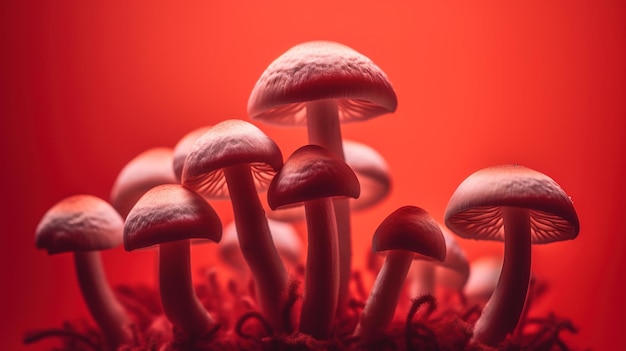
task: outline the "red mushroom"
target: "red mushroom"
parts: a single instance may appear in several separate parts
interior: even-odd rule
[[[73,252],[76,272],[78,281],[83,297],[92,316],[102,331],[109,346],[114,349],[122,345],[133,345],[133,339],[131,326],[132,322],[107,282],[99,251],[115,247],[122,243],[123,220],[117,212],[105,201],[92,195],[75,195],[62,200],[49,209],[41,220],[37,228],[35,240],[37,248],[47,250],[49,254],[55,254],[67,252]]]
[[[526,299],[530,277],[531,255],[531,243],[548,243],[576,238],[579,232],[579,221],[571,200],[556,182],[543,173],[518,165],[503,165],[486,168],[476,172],[464,180],[450,198],[445,215],[445,223],[453,232],[462,237],[483,240],[504,241],[504,259],[502,271],[496,288],[475,326],[473,340],[480,343],[495,346],[502,342],[516,327]]]
[[[345,163],[317,145],[306,145],[295,151],[288,159],[272,181],[268,190],[268,204],[273,210],[304,202],[307,225],[308,246],[305,276],[305,288],[300,319],[300,331],[319,339],[329,338],[331,325],[337,306],[339,289],[338,244],[334,207],[332,199],[336,197],[358,197],[360,192],[358,180],[355,174]]]
[[[240,120],[226,120],[215,125],[206,132],[194,143],[185,161],[182,178],[183,185],[200,193],[207,198],[221,198],[230,197],[242,253],[251,271],[257,287],[257,296],[263,313],[273,327],[280,332],[284,327],[282,312],[284,298],[287,291],[287,273],[272,240],[266,217],[257,192],[266,188],[275,172],[281,168],[283,163],[282,155],[277,145],[259,129],[250,123]]]
[[[112,188],[110,199],[112,206],[125,218],[130,210],[144,193],[155,186],[163,184],[174,184],[178,182],[172,169],[173,152],[172,148],[156,147],[147,150],[141,153],[128,162],[120,172],[117,177]]]
[[[364,120],[383,114],[394,112],[397,106],[397,98],[394,90],[385,73],[366,56],[342,44],[328,41],[311,41],[294,46],[271,63],[262,74],[252,90],[248,102],[248,114],[251,118],[273,124],[286,125],[307,125],[309,144],[315,144],[323,147],[344,161],[340,123]],[[335,208],[339,239],[340,261],[340,303],[344,302],[347,292],[351,269],[352,249],[350,216],[348,199],[336,201]]]
[[[388,251],[385,261],[375,281],[354,333],[365,341],[373,339],[388,326],[392,320],[407,275],[413,259],[444,261],[446,253],[445,242],[440,228],[436,221],[424,210],[415,206],[405,206],[396,210],[387,217],[376,230],[372,240],[372,249],[376,252]]]
[[[177,184],[169,184],[155,187],[144,194],[130,211],[124,226],[124,247],[129,251],[159,244],[159,285],[164,312],[170,321],[184,333],[193,339],[200,338],[215,327],[216,323],[199,301],[195,293],[192,282],[190,260],[190,238],[206,239],[216,242],[220,241],[222,233],[221,221],[211,206],[202,196]]]
[[[182,172],[184,167],[184,163],[189,152],[195,141],[211,128],[211,126],[205,126],[194,129],[186,134],[178,141],[173,150],[173,157],[172,164],[176,178],[180,182],[182,178]]]

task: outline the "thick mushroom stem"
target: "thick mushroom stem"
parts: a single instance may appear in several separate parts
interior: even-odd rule
[[[338,110],[338,103],[336,99],[326,99],[307,102],[306,106],[307,116],[307,127],[309,143],[321,146],[343,161],[345,160]],[[337,223],[339,252],[339,294],[338,303],[342,304],[347,298],[351,268],[352,254],[351,231],[350,206],[349,199],[345,198],[334,199],[335,215]]]
[[[132,323],[124,308],[117,299],[107,281],[101,259],[100,253],[96,251],[89,251],[87,252],[75,252],[74,257],[76,273],[80,288],[87,306],[92,316],[101,329],[110,347],[114,349],[121,345],[133,345],[134,341],[131,326]]]
[[[401,250],[390,250],[375,281],[357,326],[353,335],[360,337],[366,341],[377,336],[391,323],[410,267],[414,256],[413,252]]]
[[[531,239],[529,210],[515,207],[502,207],[502,214],[505,233],[505,247],[503,267],[496,287],[475,326],[473,340],[487,345],[496,346],[504,340],[508,334],[514,331],[524,306],[529,284],[531,259]]]
[[[265,213],[257,193],[249,165],[243,164],[224,168],[224,172],[231,199],[240,248],[253,276],[256,286],[259,303],[264,315],[275,329],[281,332],[284,328],[283,310],[287,285],[287,275],[286,270],[273,241]]]
[[[333,201],[329,197],[305,202],[305,209],[307,221],[308,245],[305,279],[305,290],[302,304],[300,320],[300,331],[319,339],[325,339],[329,337],[332,324],[334,318],[338,300],[339,278],[338,264],[339,254],[336,223]]]
[[[215,322],[198,299],[193,288],[191,273],[190,256],[190,241],[188,239],[159,244],[159,284],[162,303],[165,314],[175,326],[194,338],[200,337],[215,326]]]

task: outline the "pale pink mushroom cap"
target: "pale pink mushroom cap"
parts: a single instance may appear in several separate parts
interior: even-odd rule
[[[464,288],[464,292],[468,300],[476,302],[480,301],[485,302],[490,298],[497,285],[498,280],[501,272],[503,262],[503,258],[498,256],[485,256],[472,261],[470,265],[470,271],[469,278]]]
[[[385,73],[367,57],[344,45],[329,41],[311,41],[294,46],[271,63],[263,73],[252,90],[248,103],[248,115],[253,119],[262,120],[267,123],[285,125],[306,125],[306,114],[305,103],[309,101],[328,99],[338,99],[339,117],[341,122],[364,120],[386,113],[394,112],[397,106],[397,97]]]
[[[122,243],[123,221],[121,217],[109,203],[97,197],[90,195],[75,195],[66,198],[57,203],[45,213],[36,230],[35,240],[37,249],[46,249],[49,254],[68,252],[79,252],[103,250],[115,247]]]
[[[463,288],[469,277],[469,262],[465,253],[454,237],[454,235],[444,226],[439,224],[441,230],[446,244],[446,256],[445,260],[436,266],[436,283],[452,289],[459,290]]]
[[[175,146],[173,152],[173,167],[175,175],[179,183],[181,181],[184,164],[187,156],[192,146],[196,140],[200,138],[203,134],[211,128],[211,126],[205,126],[193,130],[183,136],[178,142]]]
[[[112,188],[110,197],[112,206],[125,218],[131,209],[143,194],[150,189],[155,186],[163,184],[174,184],[178,182],[172,168],[173,156],[172,148],[156,147],[147,150],[141,153],[128,162],[120,172]]]

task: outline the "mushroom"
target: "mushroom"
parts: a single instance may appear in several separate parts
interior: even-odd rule
[[[275,330],[281,331],[284,327],[282,312],[283,303],[287,290],[287,273],[273,242],[265,214],[258,196],[257,191],[265,190],[275,172],[281,168],[283,163],[282,155],[277,145],[272,140],[253,124],[240,120],[226,120],[215,125],[202,135],[192,146],[187,156],[183,170],[182,181],[184,186],[197,191],[207,198],[230,198],[242,253],[249,266],[257,287],[257,296],[263,313]]]
[[[141,153],[128,162],[120,172],[117,177],[112,188],[110,199],[112,206],[125,218],[138,199],[148,190],[158,185],[165,184],[174,184],[178,182],[172,169],[173,151],[171,148],[161,147],[156,147],[147,150]]]
[[[482,305],[488,301],[496,287],[501,272],[503,261],[502,257],[498,256],[484,256],[472,261],[470,264],[470,272],[468,280],[463,289],[468,302]]]
[[[220,219],[208,202],[200,195],[177,184],[165,184],[151,189],[142,196],[129,213],[124,226],[124,246],[127,251],[159,245],[159,286],[164,312],[173,325],[193,339],[200,338],[215,327],[216,323],[202,305],[195,294],[192,282],[190,260],[190,240],[194,238],[219,242],[222,234],[222,225]]]
[[[358,198],[360,190],[358,180],[353,171],[344,162],[332,155],[322,147],[315,145],[307,145],[298,149],[288,158],[283,167],[273,179],[268,190],[268,204],[274,210],[300,203],[304,203],[306,215],[308,243],[305,277],[305,287],[300,318],[300,331],[317,339],[325,339],[329,337],[331,325],[337,308],[339,285],[337,224],[335,218],[333,199],[337,197],[349,197]]]
[[[405,280],[412,262],[415,259],[431,261],[443,261],[446,256],[445,241],[438,223],[423,209],[415,206],[405,206],[399,208],[386,217],[376,230],[372,240],[372,249],[376,252],[388,251],[386,258],[380,271],[377,276],[354,333],[365,341],[370,340],[386,329],[392,320],[396,309]]]
[[[526,299],[530,276],[531,258],[531,244],[540,244],[576,238],[579,232],[579,221],[571,200],[555,181],[543,173],[518,165],[499,165],[479,170],[464,180],[450,198],[445,214],[445,223],[453,232],[462,237],[483,240],[504,241],[504,262],[496,289],[485,307],[474,328],[473,340],[488,345],[495,346],[502,342],[509,333],[513,332],[517,324]]]
[[[367,57],[349,47],[339,43],[328,41],[311,41],[294,46],[271,63],[262,74],[254,86],[249,98],[247,108],[250,118],[273,124],[286,125],[306,125],[308,132],[308,143],[321,146],[344,161],[340,123],[365,120],[383,114],[394,112],[397,106],[397,98],[394,90],[385,73]],[[340,263],[340,304],[344,301],[347,294],[351,268],[352,251],[349,203],[347,198],[335,202],[335,208],[339,239]]]
[[[78,281],[84,300],[91,315],[102,331],[109,347],[116,350],[119,345],[133,345],[132,323],[124,308],[118,300],[107,281],[99,251],[116,247],[122,243],[123,220],[117,212],[105,201],[92,195],[75,195],[63,199],[48,210],[41,220],[36,230],[35,241],[37,249],[45,249],[50,254],[73,252],[75,267]]]
[[[178,182],[180,183],[185,160],[187,156],[189,151],[197,139],[203,135],[207,131],[212,127],[210,126],[205,126],[194,129],[186,134],[178,141],[173,150],[173,159],[172,164],[175,176]]]

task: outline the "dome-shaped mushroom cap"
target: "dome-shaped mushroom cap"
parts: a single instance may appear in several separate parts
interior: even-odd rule
[[[79,252],[110,249],[122,244],[123,221],[117,211],[107,202],[97,197],[90,195],[74,195],[62,200],[49,209],[42,218],[36,230],[35,242],[38,249],[46,249],[49,254],[68,252]]]
[[[180,182],[182,175],[184,164],[189,151],[197,139],[198,139],[207,131],[212,127],[210,126],[205,126],[193,130],[184,135],[176,144],[173,150],[173,169],[177,180]]]
[[[344,140],[343,145],[345,161],[354,171],[358,178],[361,188],[361,196],[350,203],[353,210],[360,210],[368,208],[378,203],[389,194],[391,187],[391,179],[389,169],[386,161],[375,149],[365,144],[356,141],[348,140]]]
[[[291,155],[271,182],[268,191],[268,205],[274,210],[278,208],[312,200],[331,197],[349,197],[358,198],[360,191],[358,180],[351,168],[344,162],[331,154],[325,149],[316,145],[305,145],[297,150]]]
[[[250,164],[257,190],[262,191],[266,189],[275,173],[283,166],[282,154],[276,143],[258,128],[252,124],[242,120],[231,119],[221,122],[215,125],[206,132],[193,144],[184,164],[182,179],[184,185],[210,198],[228,198],[229,194],[222,168],[243,164]]]
[[[171,184],[158,186],[146,192],[129,213],[124,226],[124,246],[127,251],[173,241],[189,239],[208,239],[215,242],[219,242],[222,235],[222,224],[217,214],[207,201],[200,195],[180,185]]]
[[[401,250],[410,251],[415,253],[421,255],[420,259],[432,259],[440,261],[444,261],[446,257],[446,247],[444,238],[438,223],[424,210],[415,206],[405,206],[399,208],[386,217],[376,230],[372,240],[372,251],[378,252],[390,250]]]
[[[479,170],[464,180],[456,190],[449,201],[445,215],[445,224],[456,234],[465,238],[504,241],[504,233],[501,214],[503,206],[524,208],[529,210],[530,214],[532,243],[545,243],[576,238],[579,232],[579,221],[571,200],[556,182],[546,175],[537,171],[518,165],[499,165]]]
[[[125,218],[128,213],[137,201],[145,192],[154,187],[163,184],[173,184],[178,183],[172,168],[173,156],[173,151],[171,148],[159,147],[146,150],[135,157],[125,165],[118,175],[112,189],[110,198],[112,206]]]
[[[248,103],[248,114],[251,118],[274,124],[306,125],[305,102],[326,99],[339,99],[339,117],[341,122],[345,122],[368,119],[386,113],[395,111],[397,104],[397,97],[385,73],[367,57],[344,45],[328,41],[311,41],[294,46],[279,57],[267,67],[252,90]]]

